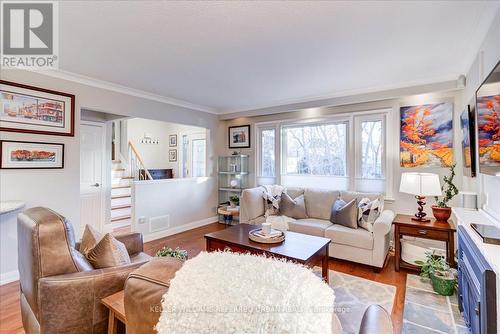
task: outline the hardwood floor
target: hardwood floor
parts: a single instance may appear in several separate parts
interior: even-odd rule
[[[330,269],[371,280],[395,286],[397,290],[392,315],[395,333],[401,333],[404,304],[407,271],[402,269],[399,273],[394,270],[394,257],[390,256],[383,270],[379,273],[374,273],[371,267],[351,262],[334,259],[330,259],[329,266]],[[178,247],[187,250],[190,257],[194,256],[205,249],[205,245],[204,234],[226,228],[226,226],[216,223],[198,228],[164,238],[149,242],[145,244],[145,250],[148,254],[153,255],[161,248],[166,245],[173,248]],[[19,300],[19,285],[17,281],[0,287],[0,334],[23,334]]]

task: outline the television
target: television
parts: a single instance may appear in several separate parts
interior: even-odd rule
[[[460,125],[462,137],[462,146],[463,168],[463,172],[465,176],[474,177],[476,176],[475,132],[475,108],[473,103],[470,103],[460,115]]]
[[[476,107],[477,137],[479,164],[480,172],[486,174],[500,176],[500,60],[476,92]]]

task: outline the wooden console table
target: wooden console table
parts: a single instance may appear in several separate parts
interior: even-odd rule
[[[401,239],[403,235],[415,237],[442,241],[446,242],[447,257],[447,261],[450,266],[455,267],[454,250],[454,234],[456,230],[454,226],[447,222],[437,221],[433,218],[427,223],[416,222],[411,219],[414,216],[398,214],[394,219],[393,224],[395,227],[394,233],[395,241],[395,270],[399,271],[401,267],[412,270],[421,270],[418,266],[406,262],[401,259]]]

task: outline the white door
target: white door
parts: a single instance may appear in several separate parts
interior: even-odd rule
[[[206,176],[206,133],[195,133],[193,134],[183,135],[182,160],[183,177],[202,177]]]
[[[103,231],[105,211],[103,184],[105,162],[104,158],[105,146],[105,128],[104,124],[98,123],[86,122],[82,121],[80,133],[80,177],[81,211],[81,226],[85,226],[85,224],[90,224],[99,231]]]

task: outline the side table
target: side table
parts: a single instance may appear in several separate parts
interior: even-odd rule
[[[401,238],[405,235],[415,237],[442,241],[446,242],[446,246],[447,262],[450,266],[455,267],[454,250],[454,234],[456,230],[454,226],[448,222],[444,221],[436,221],[433,217],[429,223],[423,223],[411,220],[413,216],[399,214],[393,219],[395,243],[395,270],[399,271],[401,267],[412,270],[420,270],[418,266],[407,263],[401,259]]]
[[[109,309],[108,326],[108,334],[114,334],[118,333],[119,322],[126,326],[126,322],[124,304],[124,289],[114,294],[104,298],[100,301]]]
[[[230,208],[226,205],[222,206],[220,206],[217,210],[219,217],[219,223],[221,223],[227,225],[235,225],[239,223],[239,219],[234,219],[239,216],[240,211],[239,207],[231,208]]]

